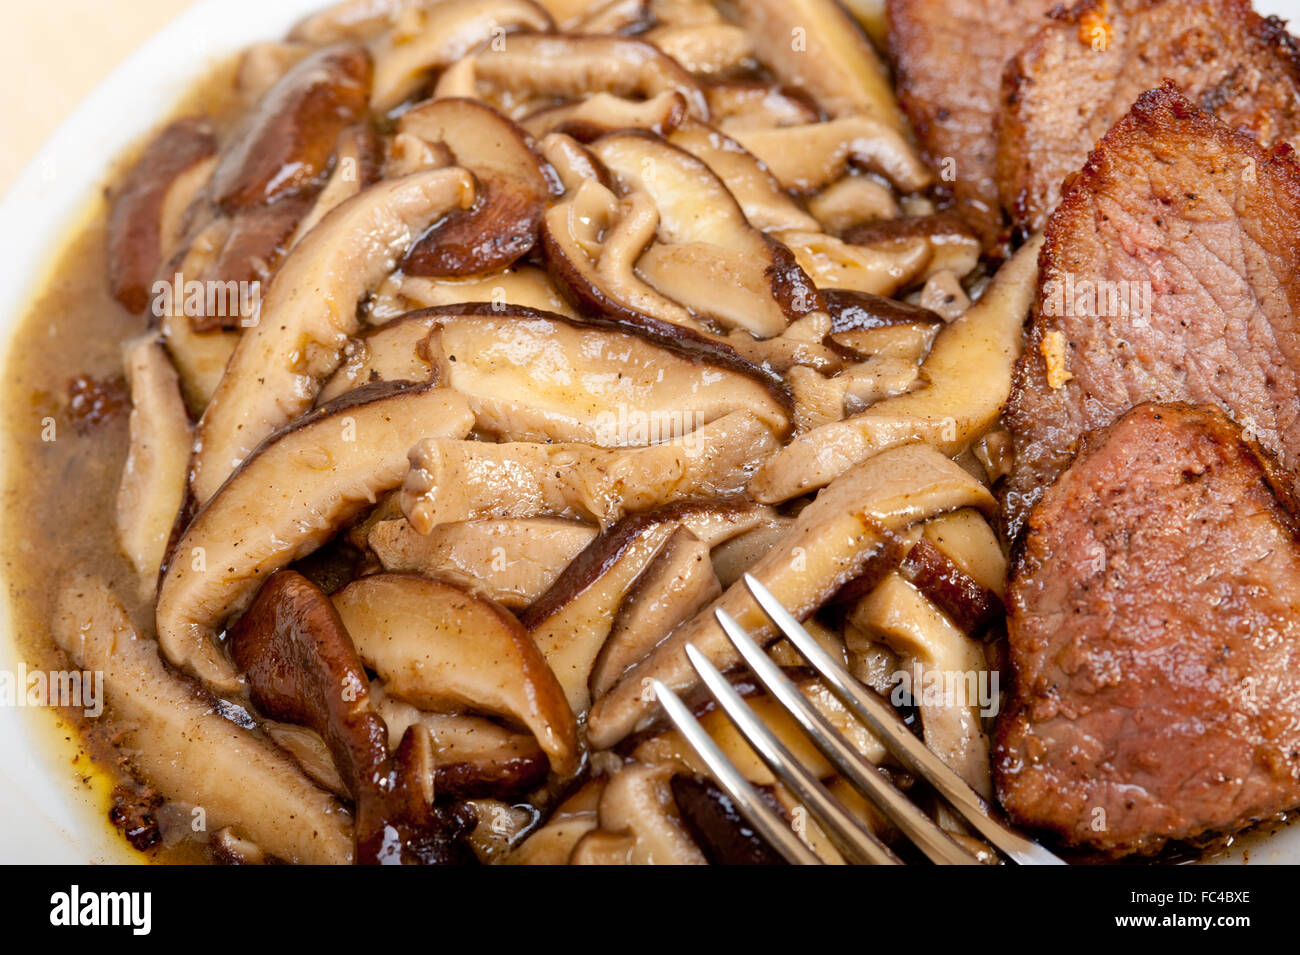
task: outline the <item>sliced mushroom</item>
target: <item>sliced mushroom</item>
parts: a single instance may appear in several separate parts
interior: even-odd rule
[[[288,197],[267,205],[253,206],[224,217],[228,227],[220,236],[221,242],[200,276],[180,273],[173,277],[178,296],[182,282],[188,290],[191,279],[198,278],[195,295],[186,294],[184,308],[187,320],[195,331],[201,333],[218,328],[247,328],[258,321],[261,290],[280,265],[293,242],[301,221],[311,210],[311,201],[306,197]]]
[[[990,513],[994,502],[986,489],[942,454],[922,445],[910,445],[879,454],[843,476],[800,513],[788,537],[765,556],[751,571],[798,619],[808,616],[858,574],[886,541],[883,535],[939,513],[973,505]],[[683,648],[690,642],[722,668],[736,664],[737,655],[711,614],[716,607],[727,611],[760,642],[769,643],[775,635],[771,625],[740,582],[732,585],[714,604],[674,631],[644,660],[629,670],[612,690],[594,704],[588,718],[589,737],[594,747],[608,748],[650,718],[655,703],[644,698],[645,680],[658,678],[677,691],[695,686],[697,679]]]
[[[541,268],[530,265],[517,265],[495,273],[463,279],[434,279],[396,274],[383,284],[370,302],[368,318],[372,323],[381,324],[417,309],[464,303],[490,303],[501,308],[516,306],[552,312],[570,317],[577,316]]]
[[[675,341],[653,338],[624,329],[575,321],[556,314],[485,303],[467,303],[414,312],[365,333],[350,344],[348,358],[322,390],[322,399],[374,380],[435,380],[466,395],[475,413],[478,430],[508,441],[533,440],[579,441],[608,447],[644,445],[675,438],[734,411],[747,409],[779,433],[788,427],[787,397],[768,376],[717,346],[684,347]]]
[[[224,212],[232,212],[302,193],[319,185],[328,172],[341,131],[365,118],[371,83],[371,60],[365,49],[354,44],[342,44],[321,49],[297,63],[263,95],[256,109],[223,150],[211,182],[211,198]]]
[[[869,175],[853,174],[840,178],[807,200],[809,210],[825,231],[838,234],[859,225],[898,217],[902,212],[892,189],[886,184]]]
[[[982,648],[959,630],[911,584],[895,573],[891,575],[853,610],[852,623],[861,632],[883,642],[900,655],[904,668],[911,671],[913,698],[920,709],[926,745],[986,799],[991,797],[988,739],[983,732],[978,695],[971,699],[970,687],[988,667]]]
[[[297,224],[290,247],[298,244],[328,213],[372,184],[378,177],[378,166],[381,149],[376,133],[367,123],[343,129],[336,147],[334,168],[324,186],[314,200],[310,210]]]
[[[244,333],[199,424],[191,486],[199,503],[206,502],[260,441],[310,407],[321,382],[338,365],[347,337],[357,329],[356,309],[359,298],[392,269],[392,259],[406,249],[422,227],[452,209],[467,207],[474,195],[473,181],[462,169],[430,171],[377,184],[339,206],[292,251],[280,269],[262,305],[259,324]]]
[[[538,149],[555,171],[566,194],[576,192],[581,185],[588,180],[593,180],[607,188],[612,184],[611,177],[587,147],[572,137],[565,134],[552,132],[545,135],[538,144]]]
[[[156,614],[159,643],[168,659],[210,685],[229,690],[239,687],[237,676],[215,640],[217,630],[228,617],[247,606],[265,577],[312,551],[334,535],[341,526],[403,480],[409,448],[429,435],[465,436],[474,422],[465,400],[451,391],[426,386],[415,388],[396,383],[359,390],[300,419],[262,444],[194,517],[174,549],[160,585]]]
[[[165,254],[164,244],[174,234],[176,213],[172,196],[179,194],[187,198],[192,194],[194,182],[186,175],[196,169],[210,169],[205,162],[216,152],[216,139],[208,122],[194,116],[173,121],[152,140],[113,194],[107,229],[107,255],[110,292],[129,312],[142,312],[149,303],[152,283]]]
[[[787,535],[794,523],[794,518],[785,517],[773,515],[748,531],[718,545],[711,552],[711,561],[715,575],[722,587],[729,587],[749,571],[783,538]]]
[[[855,245],[872,246],[894,240],[904,240],[922,237],[929,243],[933,253],[927,275],[933,275],[943,271],[951,272],[960,277],[970,274],[978,264],[981,250],[979,239],[957,216],[950,212],[875,221],[853,227],[844,233],[845,241]]]
[[[558,680],[574,713],[585,713],[590,703],[588,684],[595,659],[607,639],[618,608],[633,585],[678,526],[649,516],[622,520],[585,549],[538,600],[520,618]]]
[[[607,450],[579,444],[489,443],[438,439],[422,440],[411,453],[411,469],[400,496],[403,512],[417,530],[425,534],[438,524],[490,517],[528,517],[549,516],[578,518],[608,526],[627,513],[643,511],[682,499],[723,496],[735,493],[753,471],[778,445],[770,429],[749,412],[735,412],[674,441],[641,448]]]
[[[251,107],[257,103],[268,90],[295,66],[314,51],[310,44],[295,41],[255,43],[240,53],[233,83],[247,105]]]
[[[818,231],[820,227],[815,219],[799,206],[761,162],[736,141],[718,130],[698,121],[687,121],[667,136],[668,142],[690,153],[705,162],[723,182],[741,207],[750,224],[765,232],[788,230]]]
[[[826,341],[831,329],[831,316],[822,310],[810,314],[792,323],[780,335],[766,339],[757,339],[744,330],[733,330],[724,340],[739,354],[747,360],[780,374],[785,374],[794,367],[805,366],[830,375],[844,367],[840,354]]]
[[[815,123],[821,118],[817,108],[805,98],[778,85],[756,82],[721,82],[708,85],[706,92],[712,122],[728,133],[748,128],[764,128]]]
[[[676,62],[648,43],[623,37],[595,36],[524,35],[511,38],[501,49],[485,49],[466,63],[472,63],[476,85],[487,88],[489,101],[508,95],[563,99],[577,99],[603,92],[623,97],[649,98],[670,89],[681,93],[693,115],[706,119],[708,107],[699,83]]]
[[[583,837],[574,847],[570,860],[574,865],[628,865],[645,864],[668,865],[704,865],[706,860],[685,829],[672,796],[670,781],[677,770],[672,764],[647,765],[630,763],[612,776],[600,797],[598,813],[599,828]]]
[[[896,101],[886,69],[855,22],[834,0],[748,0],[737,6],[742,25],[754,39],[756,56],[789,86],[808,92],[827,113],[834,117],[862,113],[901,133],[907,127]]]
[[[912,364],[920,364],[928,354],[941,327],[927,322],[915,322],[871,328],[853,329],[832,335],[831,340],[835,348],[858,358],[883,357],[901,359]]]
[[[882,399],[905,393],[917,382],[919,373],[916,363],[907,359],[887,356],[876,356],[848,367],[829,379],[811,368],[795,367],[787,374],[795,399],[795,430],[798,435],[828,423],[839,421],[849,414]]]
[[[157,585],[159,572],[174,523],[184,502],[193,431],[180,391],[177,375],[155,333],[128,341],[124,351],[124,363],[131,394],[132,409],[129,424],[129,447],[116,498],[116,526],[118,542],[139,577],[142,596],[151,600]]]
[[[883,240],[873,246],[849,244],[823,232],[807,232],[785,231],[778,237],[791,251],[802,269],[821,290],[843,289],[877,295],[888,295],[912,284],[922,277],[933,256],[932,247],[926,238],[920,236]]]
[[[780,434],[790,423],[784,397],[763,374],[720,352],[693,351],[659,343],[630,331],[576,322],[554,314],[482,304],[463,304],[413,313],[379,328],[363,339],[367,357],[358,363],[351,360],[343,367],[353,381],[373,380],[416,367],[409,356],[415,327],[429,328],[428,340],[415,344],[438,382],[465,395],[476,417],[478,430],[506,441],[576,441],[610,447],[647,445],[672,440],[735,411],[747,410]]]
[[[387,694],[381,681],[371,681],[371,704],[388,725],[390,745],[395,747],[411,725],[420,724],[427,730],[432,741],[434,756],[434,786],[439,798],[489,794],[502,799],[531,792],[544,783],[551,764],[531,733],[509,729],[481,716],[427,712]]]
[[[544,9],[530,0],[443,0],[438,3],[412,7],[397,25],[374,43],[375,74],[371,105],[378,112],[387,112],[414,94],[432,72],[458,61],[484,43],[507,45],[506,31],[551,32],[556,25]]]
[[[370,706],[366,674],[350,636],[327,596],[299,573],[282,570],[268,578],[252,605],[229,634],[231,654],[248,679],[252,703],[270,717],[308,727],[322,736],[342,780],[356,803],[355,852],[358,863],[438,864],[459,861],[464,849],[457,850],[458,827],[432,809],[432,770],[427,733],[409,728],[390,759],[387,727]]]
[[[584,711],[588,703],[588,679],[594,661],[609,634],[624,598],[669,538],[680,528],[701,543],[706,555],[709,545],[743,532],[769,515],[768,509],[740,500],[712,500],[699,502],[683,502],[621,520],[591,542],[566,565],[547,590],[528,607],[521,619],[559,680],[575,713]],[[435,527],[431,535],[438,533],[442,525]]]
[[[917,192],[931,183],[932,175],[902,134],[887,124],[865,116],[851,116],[802,126],[734,130],[733,135],[744,147],[765,163],[784,188],[806,193],[826,187],[840,178],[851,162],[882,175],[903,192]]]
[[[752,826],[730,797],[708,778],[683,775],[677,775],[670,781],[673,797],[687,830],[712,865],[783,865],[787,862]]]
[[[1022,325],[1035,293],[1040,237],[1028,242],[1001,268],[981,299],[962,317],[941,332],[920,371],[925,384],[906,395],[880,402],[844,421],[828,424],[797,438],[761,467],[748,489],[756,499],[770,504],[787,500],[823,486],[861,462],[889,447],[920,440],[954,456],[967,448],[996,422],[1010,391],[1011,372],[1022,347]]]
[[[532,135],[540,137],[555,132],[586,142],[618,130],[641,129],[666,137],[686,119],[688,110],[685,98],[675,90],[666,90],[647,100],[631,100],[600,92],[580,101],[542,109],[523,120],[522,124]]]
[[[652,23],[654,18],[651,12],[649,0],[597,0],[596,4],[583,15],[567,32],[583,34],[621,34],[630,35],[641,31]]]
[[[878,295],[850,290],[831,289],[824,296],[831,320],[830,335],[839,335],[850,331],[869,330],[908,324],[928,324],[938,328],[943,325],[942,317],[929,310],[914,304]]]
[[[513,805],[499,799],[487,798],[474,798],[465,801],[464,806],[474,813],[478,823],[466,839],[481,863],[492,864],[506,855],[512,846],[538,819],[537,809],[530,805]]]
[[[292,41],[316,44],[337,42],[346,39],[366,39],[381,32],[408,11],[437,3],[441,0],[340,0],[335,3],[302,19],[287,34]]]
[[[969,309],[971,302],[964,289],[958,276],[950,270],[940,270],[929,277],[919,297],[919,304],[934,311],[948,321],[954,321]]]
[[[658,242],[652,243],[636,262],[640,275],[662,294],[691,308],[693,312],[765,338],[780,333],[790,321],[821,308],[817,291],[786,248],[753,228],[724,184],[700,158],[656,138],[632,131],[604,137],[590,148],[615,177],[623,191],[647,192],[654,200],[659,215]]]
[[[155,643],[141,635],[114,594],[102,580],[76,575],[61,589],[53,621],[52,637],[79,668],[101,672],[121,745],[133,752],[133,765],[167,798],[202,806],[211,830],[230,826],[280,860],[318,864],[348,863],[353,857],[352,820],[346,808],[330,794],[312,784],[286,754],[222,715],[218,702],[167,668],[159,657]]]
[[[966,635],[975,639],[983,636],[994,621],[1005,618],[1005,609],[997,592],[982,585],[929,539],[924,537],[911,548],[898,573],[913,585]]]
[[[218,328],[204,332],[197,332],[189,316],[185,314],[184,302],[173,300],[171,309],[155,306],[164,344],[176,367],[187,406],[197,415],[201,414],[218,386],[230,357],[238,343],[239,333]],[[229,235],[232,220],[222,216],[214,220],[200,230],[176,258],[171,280],[174,285],[177,278],[184,284],[185,276],[205,276],[219,255]]]
[[[342,778],[327,745],[319,733],[305,726],[272,720],[265,720],[262,725],[263,731],[277,746],[289,754],[309,778],[318,785],[343,799],[352,799],[351,794]]]
[[[750,36],[743,28],[727,23],[714,23],[703,25],[669,25],[659,26],[647,32],[644,37],[690,72],[700,76],[713,76],[738,72],[744,69],[752,59],[755,47]]]
[[[577,766],[576,723],[563,692],[534,642],[513,616],[499,606],[447,584],[412,575],[382,574],[358,579],[334,595],[334,603],[363,660],[380,676],[388,693],[425,710],[465,709],[499,715],[531,731],[549,758],[553,773],[568,774]]]
[[[838,350],[858,359],[876,356],[901,358],[918,362],[927,355],[939,331],[944,325],[943,317],[926,308],[876,295],[849,290],[827,290],[823,295],[832,320],[827,339]]]
[[[541,237],[549,274],[556,287],[580,314],[645,329],[668,337],[679,335],[678,329],[686,329],[705,337],[709,333],[684,306],[659,293],[636,273],[636,262],[658,229],[659,215],[652,198],[640,191],[621,199],[594,177],[583,182],[544,215]]]
[[[628,591],[613,620],[607,638],[593,663],[588,684],[593,699],[603,695],[627,669],[646,656],[659,641],[679,624],[720,595],[721,588],[710,561],[710,547],[684,526],[675,530]]]
[[[443,580],[515,610],[525,608],[546,591],[569,563],[597,536],[595,527],[576,521],[554,518],[486,520],[437,525],[426,535],[419,534],[405,519],[384,521],[376,524],[367,537],[368,544],[386,571],[416,573]]]
[[[587,782],[572,796],[559,805],[547,820],[545,825],[530,834],[502,860],[505,865],[567,865],[572,849],[581,838],[598,827],[598,810],[599,800],[607,781],[601,776]]]
[[[449,149],[457,164],[473,173],[479,186],[474,206],[466,210],[454,212],[423,235],[402,261],[403,272],[416,276],[456,277],[479,275],[508,267],[533,248],[555,177],[538,154],[526,132],[482,103],[466,99],[438,99],[404,112],[398,122],[399,133],[416,136],[425,142],[441,144]]]
[[[1004,596],[1008,562],[996,535],[982,515],[973,510],[963,510],[932,519],[925,526],[924,537],[968,575],[981,587],[991,591],[999,597]]]

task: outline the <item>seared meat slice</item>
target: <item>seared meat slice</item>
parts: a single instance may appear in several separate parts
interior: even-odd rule
[[[1168,85],[1142,95],[1130,113],[1107,133],[1049,221],[1041,257],[1038,300],[1027,347],[1018,364],[1005,420],[1015,443],[1015,464],[1003,493],[1005,531],[1014,538],[1028,510],[1065,467],[1083,433],[1107,425],[1142,400],[1184,401],[1223,408],[1293,474],[1300,463],[1300,340],[1300,282],[1295,269],[1300,257],[1300,171],[1285,145],[1265,153],[1249,135],[1229,128]]]
[[[896,68],[899,101],[913,125],[925,158],[940,174],[940,188],[956,212],[977,231],[987,249],[1006,241],[995,173],[996,143],[995,125],[1001,101],[1001,78],[1005,64],[1058,0],[888,0],[890,51]],[[955,163],[955,179],[944,175],[946,159]]]
[[[1138,95],[1168,79],[1177,83],[1188,97],[1233,127],[1252,132],[1266,148],[1300,133],[1300,61],[1295,42],[1279,20],[1258,16],[1249,0],[1083,0],[1068,12],[1052,18],[1006,66],[996,168],[1002,203],[1014,222],[1032,231],[1042,226],[1059,199],[1062,181],[1083,164],[1091,147],[1129,108]]]
[[[994,767],[999,799],[1021,825],[1054,833],[1067,843],[1115,854],[1156,851],[1166,842],[1231,831],[1300,805],[1300,553],[1287,483],[1275,481],[1266,459],[1221,412],[1182,405],[1143,404],[1085,442],[1078,458],[1033,511],[1009,587],[1009,650],[1013,684],[997,726]]]

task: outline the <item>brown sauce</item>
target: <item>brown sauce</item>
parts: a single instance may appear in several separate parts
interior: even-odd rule
[[[11,603],[15,648],[30,670],[67,669],[70,663],[51,638],[50,623],[61,581],[74,570],[87,570],[108,580],[144,633],[153,633],[153,604],[139,599],[136,577],[115,541],[113,504],[127,451],[129,405],[115,406],[110,395],[91,409],[96,387],[121,382],[121,342],[147,329],[147,315],[130,315],[108,292],[105,241],[108,207],[105,189],[99,189],[64,245],[53,256],[43,284],[31,299],[11,339],[3,376],[3,418],[9,438],[3,453],[3,525],[0,529],[0,566]],[[133,786],[124,757],[114,745],[111,703],[101,718],[90,721],[74,710],[33,714],[49,726],[51,747],[67,770],[67,784],[87,786],[102,805],[103,823],[109,827],[116,786]],[[242,107],[233,82],[235,60],[218,65],[180,100],[174,115],[203,112],[222,128]],[[189,837],[183,825],[168,826],[165,806],[159,813],[165,844],[148,853],[152,860],[172,863],[210,861],[208,846]],[[125,156],[104,181],[110,185],[133,156]]]

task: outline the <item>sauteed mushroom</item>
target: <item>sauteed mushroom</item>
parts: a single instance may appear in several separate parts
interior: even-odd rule
[[[410,13],[372,45],[375,62],[375,74],[371,105],[376,111],[385,112],[400,104],[416,91],[429,73],[459,60],[484,43],[501,41],[507,31],[520,30],[547,32],[555,25],[544,9],[529,0],[444,0],[438,3],[411,7]]]
[[[472,180],[462,169],[434,170],[377,184],[339,206],[295,248],[281,268],[262,305],[260,322],[242,336],[200,421],[191,485],[200,504],[207,501],[261,440],[309,408],[322,380],[337,366],[346,337],[357,328],[356,308],[359,298],[392,268],[392,259],[406,249],[419,229],[455,208],[467,208],[475,195]],[[330,307],[319,308],[322,298]]]
[[[263,578],[319,547],[380,494],[399,486],[405,473],[407,453],[423,437],[439,434],[463,438],[474,422],[465,400],[451,391],[398,382],[363,388],[296,421],[261,444],[197,513],[177,542],[161,581],[156,612],[159,643],[168,660],[223,691],[238,688],[238,676],[215,640],[220,623],[248,604]]]
[[[136,753],[137,767],[168,796],[201,805],[213,830],[230,824],[272,855],[287,861],[319,864],[349,862],[352,858],[352,820],[345,807],[331,795],[313,785],[287,756],[243,727],[223,717],[212,698],[164,666],[154,643],[138,632],[124,608],[102,580],[76,575],[61,589],[52,634],[78,667],[102,672],[109,703],[123,721],[124,743]]]

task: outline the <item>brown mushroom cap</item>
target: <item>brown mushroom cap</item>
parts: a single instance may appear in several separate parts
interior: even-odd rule
[[[532,34],[513,37],[499,49],[484,49],[472,59],[475,82],[497,94],[521,94],[534,97],[572,99],[604,91],[618,96],[650,98],[668,89],[681,93],[693,115],[707,119],[708,106],[700,84],[682,66],[649,43],[624,37]]]
[[[163,253],[163,225],[164,209],[170,189],[184,173],[216,152],[216,138],[207,122],[194,116],[173,121],[151,141],[113,195],[107,234],[108,267],[110,292],[129,312],[140,312],[149,304],[151,284],[160,266]]]
[[[456,849],[461,827],[432,809],[432,764],[427,731],[408,729],[390,759],[387,726],[369,705],[369,682],[352,640],[328,597],[306,578],[294,571],[280,571],[268,578],[255,601],[229,635],[232,656],[247,676],[253,705],[272,718],[310,727],[324,738],[339,773],[357,803],[356,856],[360,864],[397,861],[419,865],[462,861],[464,851]]]
[[[334,605],[356,642],[358,652],[382,678],[387,692],[416,706],[431,710],[471,710],[501,716],[533,733],[557,774],[568,774],[577,767],[578,752],[575,719],[549,666],[516,618],[497,604],[447,584],[412,575],[387,573],[358,578],[333,596]]]
[[[510,266],[535,246],[540,222],[553,189],[559,189],[555,174],[536,151],[527,132],[481,102],[465,99],[438,99],[403,113],[398,122],[399,133],[417,136],[425,142],[441,144],[450,150],[455,163],[475,174],[479,190],[472,208],[454,211],[427,231],[406,255],[401,268],[410,275],[448,277],[479,275]]]
[[[232,212],[300,193],[319,184],[328,171],[340,131],[367,116],[371,77],[371,61],[366,49],[351,43],[324,48],[299,62],[264,94],[257,108],[232,141],[225,146],[211,182],[211,198],[223,211]]]

